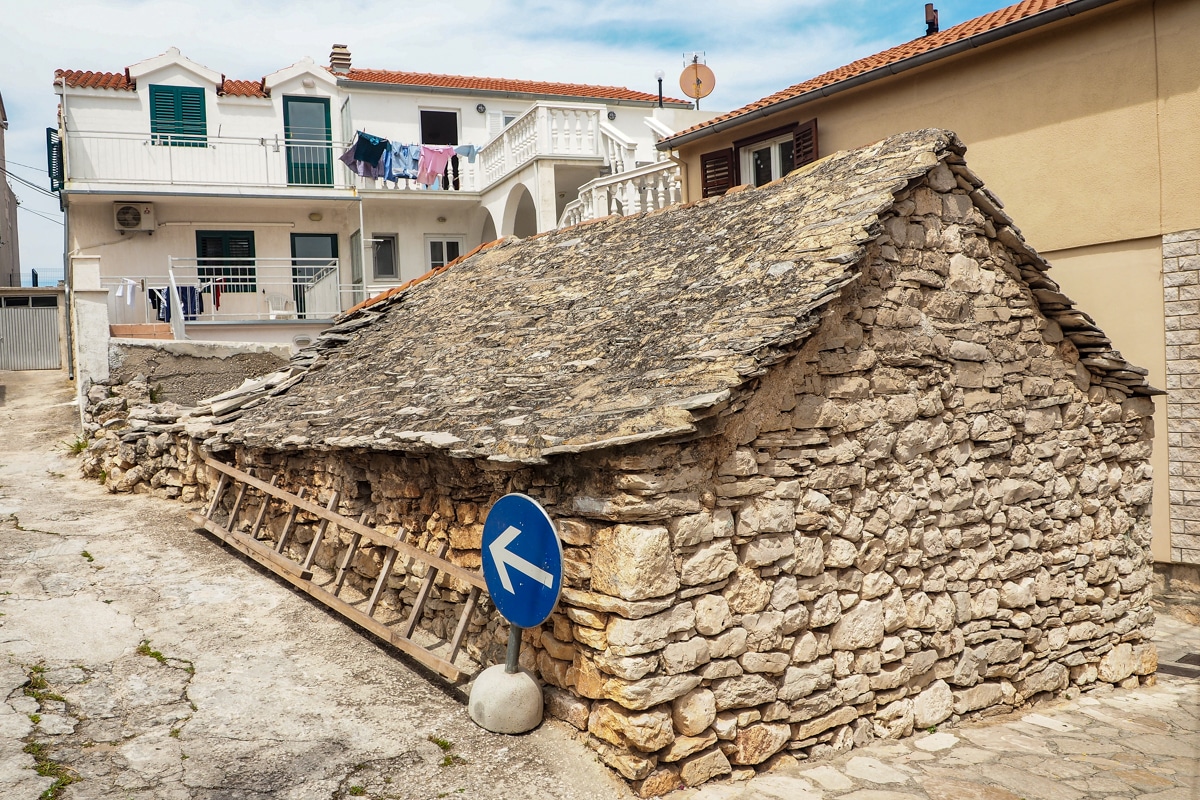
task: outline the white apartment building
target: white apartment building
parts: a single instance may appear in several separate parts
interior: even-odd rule
[[[48,131],[52,177],[65,201],[70,283],[76,306],[71,322],[119,336],[303,344],[337,314],[378,291],[397,286],[502,235],[528,235],[592,217],[651,210],[680,200],[679,168],[655,148],[656,141],[712,116],[683,101],[616,87],[465,77],[353,68],[348,49],[335,44],[328,68],[305,59],[256,81],[233,80],[172,50],[115,72],[58,70],[54,85],[60,100],[58,129]],[[453,147],[456,151],[430,184],[408,177],[389,182],[355,172],[339,158],[356,144],[360,133],[388,140],[394,155]],[[78,347],[95,346],[82,330]]]

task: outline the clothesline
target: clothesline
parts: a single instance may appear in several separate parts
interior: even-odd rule
[[[393,141],[358,130],[354,141],[339,158],[353,173],[362,177],[392,182],[399,186],[400,180],[415,180],[425,187],[436,187],[451,159],[457,155],[466,157],[469,163],[474,163],[478,150],[474,145],[448,145],[408,144]]]

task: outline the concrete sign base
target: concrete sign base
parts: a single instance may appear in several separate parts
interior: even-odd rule
[[[514,734],[530,731],[539,725],[543,717],[543,698],[541,689],[532,673],[524,669],[509,674],[502,664],[490,667],[479,674],[475,680],[470,693],[468,708],[471,719],[484,729],[495,733]]]

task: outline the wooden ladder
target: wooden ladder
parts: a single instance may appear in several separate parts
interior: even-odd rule
[[[188,512],[191,519],[235,549],[263,565],[325,605],[450,680],[458,682],[470,677],[452,663],[460,650],[470,618],[486,585],[482,574],[458,566],[444,559],[449,544],[444,541],[435,555],[405,542],[403,528],[393,538],[365,525],[366,512],[356,521],[335,512],[340,498],[335,491],[325,507],[308,500],[306,487],[293,494],[276,486],[278,475],[267,482],[207,456],[204,464],[221,472],[213,497],[205,513]],[[418,643],[413,638],[439,573],[448,574],[470,586],[451,641],[438,644],[444,655]],[[400,556],[424,563],[428,567],[407,617],[385,623],[379,619],[379,601],[396,561]],[[361,546],[380,546],[386,549],[379,575],[370,594],[352,602],[340,596],[355,556]],[[351,541],[331,573],[315,574],[314,561],[331,524],[351,533]],[[287,555],[287,546],[299,511],[309,512],[320,520],[313,539],[302,559],[295,560]],[[290,508],[282,531],[274,545],[260,538],[267,511],[273,498]],[[248,532],[239,532],[243,507],[249,491],[262,498]],[[216,519],[226,492],[236,486],[236,496],[223,523]]]

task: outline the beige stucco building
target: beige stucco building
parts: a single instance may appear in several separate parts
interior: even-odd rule
[[[673,150],[685,164],[685,194],[693,200],[733,185],[766,181],[804,159],[792,136],[810,123],[814,157],[865,144],[900,131],[933,126],[954,129],[969,148],[969,161],[1023,227],[1024,236],[1051,263],[1062,290],[1087,308],[1127,358],[1150,369],[1150,382],[1170,390],[1156,414],[1154,552],[1157,560],[1200,564],[1200,438],[1193,420],[1200,406],[1200,234],[1200,162],[1200,78],[1195,44],[1200,41],[1200,3],[1183,0],[1028,0],[846,65],[671,137],[659,146]]]
[[[2,98],[0,96],[0,287],[21,286],[17,229],[17,200],[5,177],[6,160],[5,153],[4,134],[8,127],[8,122]]]

